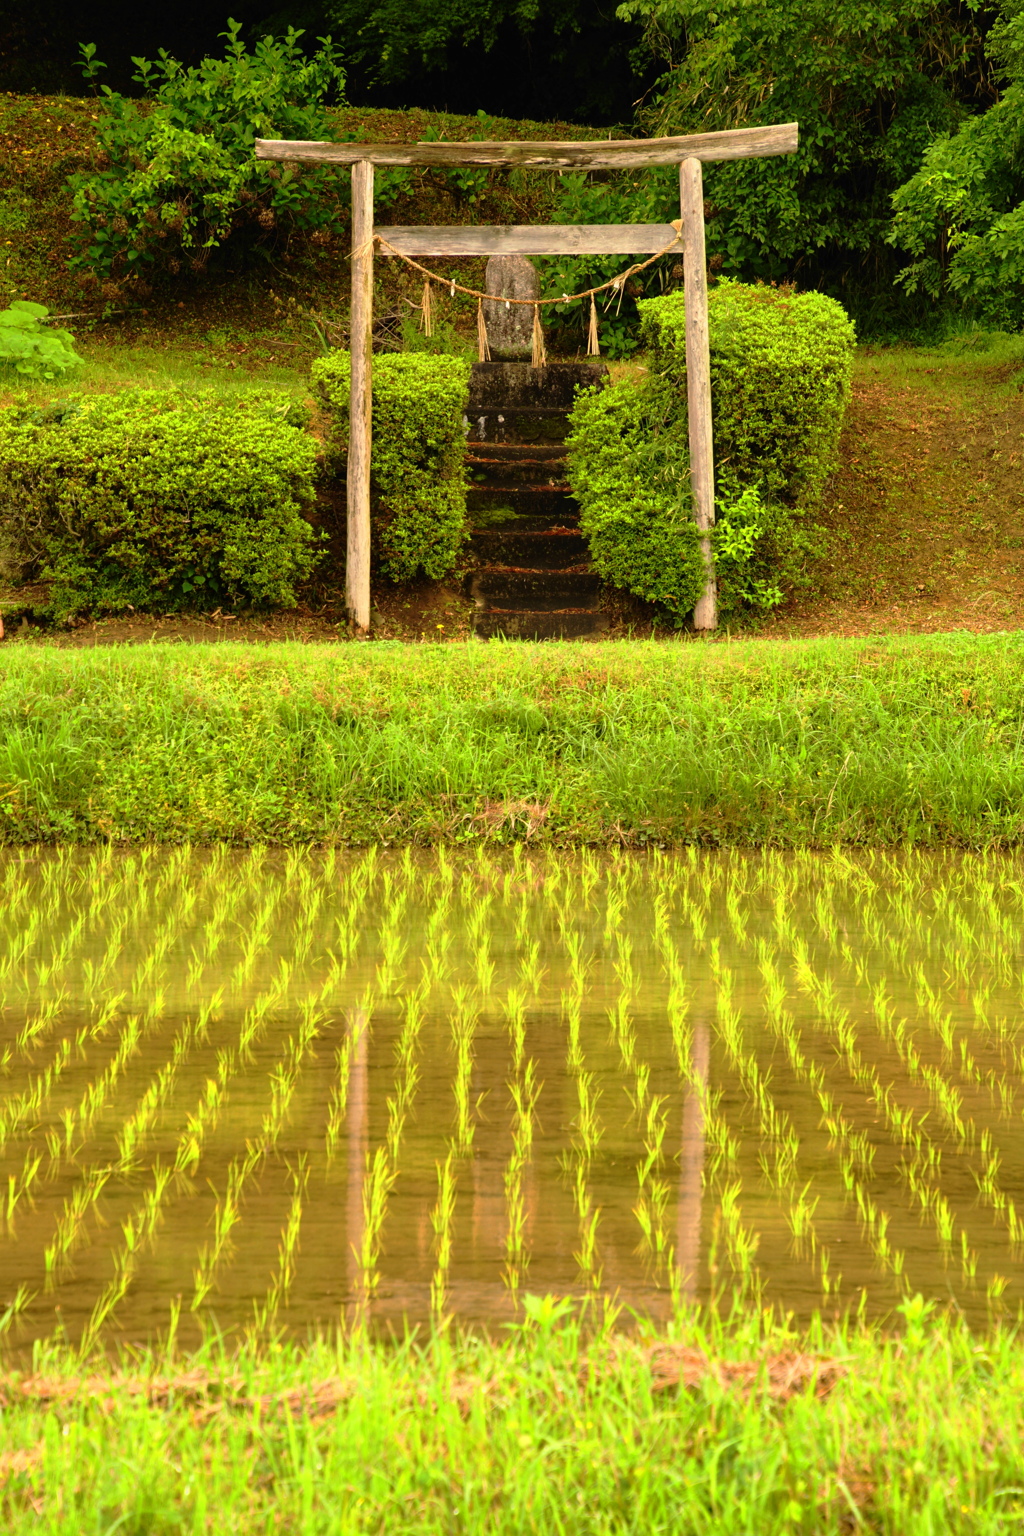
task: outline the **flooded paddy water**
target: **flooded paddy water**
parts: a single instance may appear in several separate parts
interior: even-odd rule
[[[883,1316],[909,1291],[956,1302],[974,1322],[1024,1301],[1024,863],[1003,855],[716,854],[338,853],[181,849],[169,851],[32,851],[0,855],[0,1328],[21,1343],[56,1333],[87,1342],[197,1337],[202,1327],[310,1330],[368,1315],[381,1329],[448,1315],[476,1325],[510,1320],[524,1292],[605,1296],[658,1319],[683,1297],[763,1300],[805,1317],[852,1308]]]

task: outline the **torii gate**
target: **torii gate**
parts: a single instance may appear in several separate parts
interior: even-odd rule
[[[457,256],[656,253],[680,239],[683,243],[689,444],[694,520],[702,535],[701,545],[708,579],[693,614],[698,631],[716,628],[717,597],[710,531],[714,522],[714,483],[702,173],[702,162],[789,154],[798,147],[797,123],[646,140],[381,144],[256,140],[257,159],[352,166],[352,287],[350,337],[351,371],[347,501],[346,609],[355,627],[366,632],[370,623],[370,492],[373,245],[378,234],[404,256]],[[678,163],[680,168],[681,232],[672,225],[428,226],[373,227],[374,166],[529,168],[541,170],[624,170]]]

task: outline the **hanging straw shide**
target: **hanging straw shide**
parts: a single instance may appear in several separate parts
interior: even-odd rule
[[[433,334],[432,312],[431,281],[427,280],[424,284],[421,305],[421,327],[425,336],[430,338]]]
[[[590,300],[590,308],[588,332],[587,351],[587,356],[600,356],[600,347],[597,310],[595,296],[591,293]]]
[[[486,321],[483,308],[483,300],[478,298],[477,318],[478,362],[491,362],[491,352],[487,332]]]
[[[531,361],[534,368],[546,367],[546,355],[543,332],[539,311],[539,305],[535,303],[534,308],[532,343],[532,357]]]

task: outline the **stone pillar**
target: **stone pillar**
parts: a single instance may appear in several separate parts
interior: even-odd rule
[[[484,311],[489,345],[493,359],[502,361],[532,358],[533,308],[528,304],[505,305],[499,301],[484,301]],[[521,255],[491,256],[487,262],[484,288],[487,293],[501,295],[506,298],[537,299],[540,292],[538,274],[532,262]]]

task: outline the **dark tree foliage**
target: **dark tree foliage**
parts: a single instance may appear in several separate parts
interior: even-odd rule
[[[663,75],[643,117],[648,130],[665,134],[797,120],[802,130],[798,154],[773,161],[738,162],[709,169],[706,181],[710,216],[709,243],[730,270],[749,277],[794,278],[803,286],[825,286],[869,318],[872,307],[889,303],[898,259],[887,244],[892,192],[916,170],[929,143],[993,101],[998,87],[983,42],[994,13],[977,0],[758,0],[626,0],[619,13],[645,22],[648,48],[663,60]]]
[[[138,94],[131,57],[155,57],[162,49],[189,66],[215,50],[229,14],[240,20],[249,39],[295,26],[304,29],[309,42],[328,31],[343,41],[352,98],[366,105],[427,108],[472,113],[482,108],[493,115],[601,123],[629,122],[646,77],[657,74],[648,56],[634,55],[643,29],[615,17],[615,0],[355,0],[182,0],[171,7],[146,7],[133,0],[8,0],[0,6],[0,89],[19,91],[82,90],[75,66],[80,42],[91,41],[108,67],[102,82],[125,94]]]
[[[352,94],[385,106],[416,105],[470,114],[480,108],[497,115],[591,123],[631,122],[645,76],[654,77],[651,61],[640,53],[641,26],[618,19],[614,0],[325,0],[327,20],[334,35],[346,38],[346,55]]]
[[[21,92],[82,92],[82,77],[76,67],[81,42],[94,42],[98,57],[108,63],[101,80],[112,89],[131,95],[141,94],[134,77],[133,56],[156,57],[161,49],[190,66],[217,49],[229,16],[237,17],[245,29],[259,31],[258,24],[272,7],[268,0],[176,0],[172,6],[148,6],[136,0],[0,0],[0,89]]]

